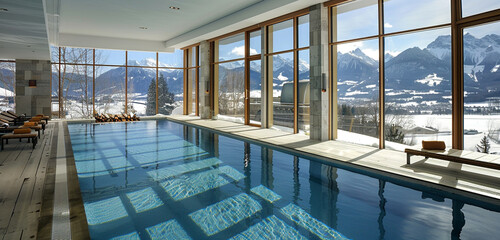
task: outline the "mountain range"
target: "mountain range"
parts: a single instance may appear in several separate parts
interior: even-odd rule
[[[409,48],[396,55],[385,54],[385,83],[386,103],[391,105],[422,107],[449,107],[451,99],[451,44],[449,35],[438,37],[422,49],[417,47]],[[466,102],[485,102],[492,98],[500,96],[500,36],[493,34],[478,38],[468,33],[464,35],[464,85]],[[341,102],[349,102],[355,104],[374,101],[378,95],[379,76],[378,60],[371,58],[359,48],[352,51],[344,53],[337,52],[337,72],[338,95]],[[120,67],[107,70],[96,78],[96,94],[107,94],[124,90],[125,68]],[[129,93],[146,94],[150,83],[156,76],[156,69],[136,67],[128,67],[128,79]],[[273,55],[273,79],[274,89],[281,90],[284,83],[293,82],[293,60]],[[219,86],[223,86],[229,77],[243,82],[244,65],[243,61],[219,64]],[[180,95],[183,91],[183,71],[178,69],[160,69],[159,74],[163,75],[167,82],[170,91]],[[260,89],[260,61],[252,61],[250,67],[251,89]],[[309,79],[309,64],[305,61],[299,61],[299,80]],[[156,62],[146,59],[141,62],[129,61],[130,66],[155,66]],[[83,87],[73,84],[66,93],[77,96]],[[69,74],[70,78],[83,80],[86,76]],[[54,81],[57,83],[57,74],[53,73]],[[57,84],[53,85],[53,90],[57,90]],[[87,85],[91,93],[92,86]]]

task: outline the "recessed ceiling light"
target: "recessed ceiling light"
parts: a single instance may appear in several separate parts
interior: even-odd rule
[[[148,27],[142,26],[140,26],[139,29],[144,30],[148,29]]]
[[[4,8],[0,8],[0,12],[8,12],[8,9]]]
[[[171,6],[168,8],[175,10],[180,10],[180,8],[172,6]]]

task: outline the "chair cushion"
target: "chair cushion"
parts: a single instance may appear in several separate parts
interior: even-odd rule
[[[422,144],[422,148],[426,150],[445,150],[446,148],[445,142],[443,141],[424,141],[423,139]]]
[[[31,133],[31,129],[27,128],[21,128],[17,129],[14,129],[13,133],[16,134],[26,134]]]

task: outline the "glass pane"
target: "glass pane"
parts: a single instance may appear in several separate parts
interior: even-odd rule
[[[309,50],[304,50],[298,52],[299,60],[299,68],[298,99],[298,125],[299,131],[303,132],[309,136],[310,122],[310,80],[309,82],[310,77],[309,64],[310,54]]]
[[[139,116],[150,115],[156,115],[156,69],[152,68],[128,67],[128,80],[127,84],[128,104],[128,113],[135,114]]]
[[[269,27],[272,33],[272,44],[269,48],[269,53],[283,51],[293,49],[293,19],[275,24]]]
[[[106,50],[96,49],[95,54],[96,54],[95,58],[96,64],[107,65],[124,65],[126,60],[125,51],[121,50]]]
[[[189,62],[189,67],[193,67],[198,66],[197,59],[197,54],[196,47],[194,47],[189,49],[190,55],[188,60]]]
[[[250,61],[250,94],[249,119],[251,124],[255,124],[260,125],[261,123],[261,100],[262,102],[261,91],[262,87],[261,82],[261,60]]]
[[[488,24],[465,28],[463,37],[464,49],[464,148],[466,150],[494,153],[500,153],[500,110],[500,22],[494,22]]]
[[[450,0],[422,0],[418,1],[410,0],[384,0],[384,29],[385,33],[396,32],[410,29],[419,28],[442,24],[450,23],[451,19]]]
[[[462,17],[466,17],[477,14],[493,10],[499,9],[500,7],[500,1],[496,0],[462,0]]]
[[[96,94],[95,100],[95,104],[96,112],[99,113],[116,114],[120,113],[125,112],[125,67],[112,67],[96,66],[95,94]]]
[[[259,30],[250,33],[250,55],[254,55],[261,54],[261,48],[262,50],[261,43],[261,31]]]
[[[360,0],[356,1],[352,1],[332,8],[332,41],[335,42],[376,35],[378,34],[378,0]]]
[[[294,77],[293,56],[293,52],[270,56],[273,69],[270,69],[273,74],[273,128],[279,129],[284,131],[293,132],[294,122],[294,93],[293,95],[294,87]]]
[[[218,44],[219,50],[219,60],[217,61],[226,61],[228,60],[241,58],[245,57],[245,46],[244,33],[240,34],[238,34],[230,37],[219,40]]]
[[[173,67],[182,68],[183,66],[183,51],[178,49],[171,53],[159,53],[159,67]]]
[[[51,58],[51,62],[54,63],[58,63],[59,61],[59,47],[58,47],[51,45],[50,46]]]
[[[65,63],[86,64],[93,64],[93,49],[75,48],[65,47],[61,47],[61,63]]]
[[[152,52],[132,51],[128,51],[128,61],[127,65],[130,66],[155,67],[156,67],[156,52]]]
[[[15,71],[16,67],[15,62],[0,62],[0,111],[4,111],[11,110],[15,109],[15,103],[14,105],[15,97]]]
[[[57,64],[52,64],[52,84],[51,97],[51,101],[52,117],[57,118],[59,118],[59,65]]]
[[[234,121],[242,123],[244,122],[244,61],[239,61],[233,62],[219,64],[218,91],[218,97],[219,114],[218,118],[224,120]]]
[[[196,114],[197,100],[196,102],[197,93],[196,95],[197,91],[198,88],[196,82],[196,69],[192,68],[194,69],[189,69],[188,75],[190,84],[190,88],[191,100],[190,98],[191,104],[191,112],[192,114]]]
[[[165,78],[163,73],[159,73],[158,86],[158,94],[159,92],[158,101],[158,113],[166,115],[177,114],[183,114],[183,102],[182,104],[183,97],[182,90],[179,97],[170,89],[171,83],[167,80]]]
[[[61,65],[61,81],[63,93],[63,97],[62,101],[63,107],[63,112],[62,116],[68,119],[90,118],[93,116],[92,99],[92,92],[93,74],[92,66],[72,65]]]
[[[165,86],[168,91],[163,94],[171,93],[174,95],[173,106],[170,99],[164,101],[170,106],[164,106],[160,100],[159,107],[159,113],[164,114],[161,109],[164,108],[164,112],[170,111],[171,114],[183,114],[183,104],[184,94],[183,90],[184,86],[184,69],[159,69],[159,76],[161,81],[162,75],[165,82]],[[159,85],[159,90],[162,83],[160,80]]]
[[[305,47],[309,47],[309,34],[310,36],[309,29],[309,15],[305,15],[298,18],[298,47],[300,48]]]
[[[333,76],[337,82],[338,100],[337,104],[338,128],[337,135],[339,140],[377,147],[379,146],[378,134],[379,118],[379,83],[378,60],[379,56],[378,43],[377,39],[368,40],[350,43],[342,44],[332,47],[337,57],[333,59],[337,66],[337,74]]]
[[[386,53],[385,64],[385,126],[386,148],[402,150],[408,145],[420,145],[421,140],[444,140],[447,146],[451,146],[451,57],[450,29],[447,28],[394,36],[385,38]]]

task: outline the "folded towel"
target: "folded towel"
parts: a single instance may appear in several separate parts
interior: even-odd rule
[[[9,124],[7,123],[1,122],[1,126],[0,124],[1,128],[8,128],[9,126]]]
[[[24,125],[26,127],[30,127],[39,125],[37,123],[37,122],[25,122]]]
[[[13,133],[16,134],[27,134],[31,133],[31,129],[27,128],[21,128],[17,129],[14,129]]]
[[[445,150],[446,146],[444,141],[424,141],[423,139],[422,144],[422,148],[426,150]]]

